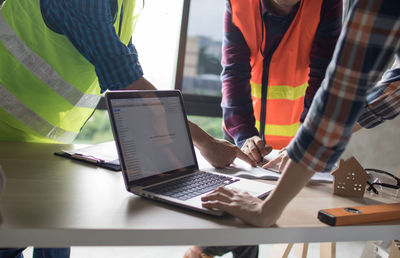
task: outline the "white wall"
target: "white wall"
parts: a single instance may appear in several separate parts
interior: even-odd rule
[[[399,170],[400,162],[400,117],[395,118],[397,119],[387,121],[379,126],[372,129],[363,129],[353,135],[347,148],[342,157],[346,158],[352,155],[354,155],[364,168],[369,167],[381,169],[394,173]]]

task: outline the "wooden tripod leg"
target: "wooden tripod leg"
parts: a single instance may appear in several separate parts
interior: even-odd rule
[[[308,248],[309,244],[307,243],[296,243],[294,246],[294,255],[297,257],[302,258],[306,258],[307,256]]]
[[[336,256],[336,242],[322,242],[324,243],[320,243],[320,258],[335,258]]]
[[[400,258],[400,240],[395,240],[392,242],[392,246],[390,250],[389,258]]]
[[[292,242],[288,244],[274,244],[270,253],[268,257],[271,258],[287,258],[293,246]]]

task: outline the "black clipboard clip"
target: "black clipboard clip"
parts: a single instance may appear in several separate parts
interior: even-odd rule
[[[72,155],[71,153],[71,158],[78,159],[76,160],[81,160],[96,164],[103,163],[105,163],[105,160],[94,157],[90,155],[85,155],[78,153],[73,153]]]

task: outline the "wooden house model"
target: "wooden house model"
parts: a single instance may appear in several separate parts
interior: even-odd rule
[[[331,172],[333,176],[333,180],[334,194],[343,196],[356,197],[363,197],[365,189],[369,175],[365,171],[358,161],[353,157],[352,157],[344,161],[342,158],[339,162],[338,167]]]

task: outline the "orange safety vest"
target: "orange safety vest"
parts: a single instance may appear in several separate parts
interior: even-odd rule
[[[232,16],[233,23],[240,29],[245,39],[250,51],[251,79],[250,79],[253,109],[256,122],[256,126],[265,142],[274,148],[279,149],[287,146],[297,131],[301,114],[304,108],[304,99],[306,88],[308,87],[310,54],[313,41],[320,19],[322,0],[301,0],[297,13],[288,29],[271,57],[263,57],[265,46],[265,30],[260,8],[260,0],[231,0]]]

